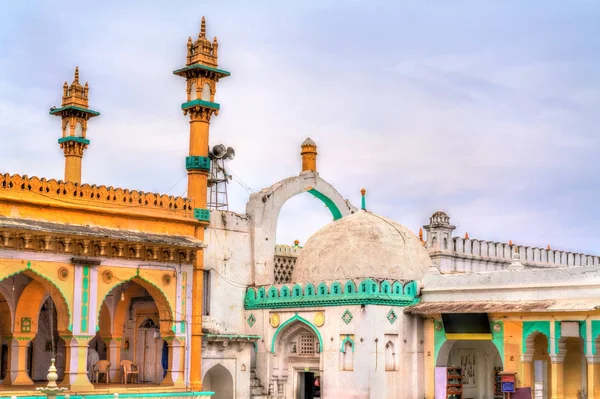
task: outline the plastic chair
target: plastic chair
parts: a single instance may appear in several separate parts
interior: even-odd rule
[[[110,383],[109,382],[110,363],[106,360],[99,360],[93,367],[93,372],[95,383],[98,383],[100,375],[103,374],[105,375],[106,384]]]
[[[129,375],[130,376],[132,376],[132,381],[131,381],[133,384],[133,376],[135,376],[136,381],[139,385],[139,367],[131,361],[129,360],[122,360],[120,363],[122,370],[122,383],[127,384]]]

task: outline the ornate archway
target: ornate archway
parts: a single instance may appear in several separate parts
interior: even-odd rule
[[[344,199],[334,187],[324,180],[320,178],[317,172],[304,172],[300,175],[283,180],[269,187],[251,195],[246,207],[246,212],[252,220],[253,232],[253,262],[255,266],[255,285],[264,285],[272,283],[274,276],[274,267],[275,241],[278,217],[281,209],[288,200],[296,195],[306,192],[313,195],[324,203],[330,211],[334,220],[348,215],[358,210],[348,200]]]

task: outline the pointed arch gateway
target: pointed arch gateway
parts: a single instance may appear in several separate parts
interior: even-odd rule
[[[284,204],[291,198],[299,194],[307,193],[312,195],[324,203],[332,214],[333,221],[358,211],[355,207],[347,200],[330,184],[319,177],[318,173],[308,171],[296,176],[285,179],[269,187],[251,195],[246,207],[246,212],[252,221],[254,241],[253,262],[256,266],[255,273],[255,285],[268,285],[273,280],[274,270],[275,240],[279,215]]]
[[[307,320],[303,318],[296,314],[291,318],[287,320],[278,327],[273,336],[271,347],[271,353],[275,353],[277,339],[281,332],[287,330],[289,326],[296,322],[303,324],[315,333],[315,334],[318,339],[320,351],[323,347],[323,342],[322,337],[319,331],[316,326],[315,326]]]

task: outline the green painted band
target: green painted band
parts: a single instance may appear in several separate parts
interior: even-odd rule
[[[262,336],[256,335],[248,335],[226,334],[203,334],[203,337],[211,338],[215,338],[236,339],[240,339],[257,340],[262,338]]]
[[[184,103],[180,106],[183,110],[198,106],[208,108],[219,110],[220,108],[220,104],[202,100],[200,99],[196,99]]]
[[[199,221],[209,222],[210,220],[210,210],[206,209],[196,208],[194,210],[194,218],[198,220]]]
[[[200,64],[193,64],[177,70],[172,73],[179,76],[184,76],[186,71],[195,70],[201,70],[211,72],[213,72],[222,76],[218,76],[221,77],[230,76],[230,72],[216,68],[211,67]]]
[[[209,157],[199,156],[187,156],[186,159],[186,170],[210,170],[211,161]]]
[[[54,115],[60,114],[64,111],[77,111],[89,114],[90,116],[91,117],[100,115],[101,114],[97,111],[90,109],[80,107],[76,106],[66,106],[62,107],[53,109],[50,110],[49,114]]]
[[[68,136],[69,137],[65,137],[58,139],[58,142],[59,144],[67,142],[76,142],[86,144],[90,144],[90,140],[80,137]]]
[[[291,308],[314,307],[325,307],[349,305],[379,305],[403,307],[411,306],[419,303],[419,299],[411,298],[402,299],[385,297],[381,296],[373,297],[365,296],[361,295],[353,298],[345,297],[327,299],[322,297],[306,298],[299,300],[296,298],[291,298],[287,300],[277,300],[261,303],[253,303],[245,302],[245,309],[249,310],[256,309],[270,309]]]
[[[307,191],[313,195],[324,203],[330,211],[331,212],[334,219],[335,220],[342,218],[342,215],[339,209],[335,203],[328,197],[320,192],[314,189],[311,189]]]

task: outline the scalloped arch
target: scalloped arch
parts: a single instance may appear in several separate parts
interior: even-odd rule
[[[1,279],[0,280],[1,282],[8,278],[22,273],[39,282],[50,294],[55,304],[58,308],[64,306],[63,310],[67,312],[66,324],[61,321],[65,319],[59,316],[59,320],[61,320],[60,326],[57,326],[60,331],[72,331],[72,311],[69,303],[64,293],[50,278],[37,271],[31,269],[31,262],[27,262],[27,267],[23,269],[10,274]],[[54,289],[58,294],[58,296],[52,295]],[[16,316],[14,322],[16,322]]]
[[[294,316],[287,320],[278,327],[273,336],[271,344],[271,352],[275,354],[275,345],[278,335],[289,325],[295,322],[305,323],[318,337],[320,347],[320,351],[323,351],[324,346],[323,345],[323,341],[320,333],[316,326],[315,327],[312,323],[296,314]]]

